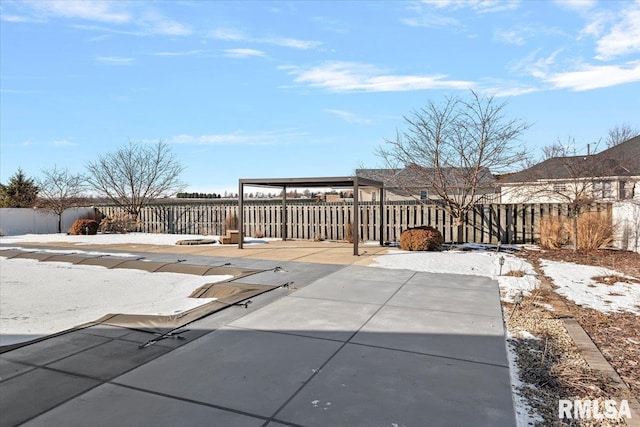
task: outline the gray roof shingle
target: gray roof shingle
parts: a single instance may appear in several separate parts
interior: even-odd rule
[[[356,175],[360,177],[372,179],[383,182],[386,188],[415,189],[426,189],[431,187],[430,182],[435,181],[435,175],[438,171],[434,168],[426,168],[415,165],[411,165],[401,169],[356,169]],[[465,171],[459,168],[443,168],[442,170],[447,186],[453,188],[464,186],[465,181],[464,177]],[[480,172],[479,188],[489,188],[495,185],[496,179],[488,168],[482,168]]]
[[[640,176],[640,135],[594,155],[589,155],[551,158],[546,160],[520,172],[504,175],[498,180],[502,183],[511,183],[530,182],[545,179],[569,179],[595,177],[620,176]]]

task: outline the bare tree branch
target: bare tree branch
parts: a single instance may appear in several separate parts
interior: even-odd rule
[[[636,136],[640,135],[640,129],[636,128],[632,128],[630,124],[625,123],[615,126],[609,130],[606,142],[608,148],[612,147],[628,140]]]
[[[87,169],[89,173],[88,184],[99,193],[105,196],[122,208],[136,220],[143,206],[157,198],[174,194],[184,189],[184,184],[179,181],[179,177],[184,168],[175,157],[166,143],[160,141],[154,145],[145,145],[131,142],[113,153],[102,155],[95,161],[87,163]]]
[[[386,145],[378,149],[377,154],[389,165],[401,165],[411,171],[424,186],[439,196],[444,202],[445,207],[458,222],[459,227],[464,223],[466,213],[483,197],[479,191],[487,182],[492,172],[499,173],[515,167],[526,159],[528,153],[524,145],[516,143],[518,139],[530,126],[519,119],[508,119],[505,114],[506,103],[497,103],[493,97],[482,97],[472,90],[470,99],[447,97],[442,104],[430,103],[405,118],[406,130],[398,133],[395,139],[385,141]]]
[[[57,164],[50,169],[46,169],[42,171],[42,176],[38,181],[40,204],[41,207],[54,213],[58,216],[58,233],[62,232],[62,216],[65,210],[72,207],[77,206],[83,201],[84,195],[83,193],[86,187],[85,178],[80,174],[73,174],[67,169],[58,169]]]

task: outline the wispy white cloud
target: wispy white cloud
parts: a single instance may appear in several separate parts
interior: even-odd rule
[[[619,17],[602,37],[597,40],[596,47],[597,59],[603,60],[607,60],[621,56],[640,52],[640,2],[635,2],[629,7],[622,10]]]
[[[583,27],[578,36],[578,41],[586,37],[601,37],[602,35],[615,19],[615,13],[610,10],[586,10],[579,14],[586,20],[586,25]]]
[[[595,41],[595,53],[594,58],[603,61],[609,61],[622,56],[640,52],[640,14],[640,0],[621,3],[605,3],[605,5],[624,6],[617,8],[597,8],[594,4],[586,3],[589,7],[585,6],[581,9],[575,9],[586,22],[578,36],[578,40],[583,40],[592,37]],[[564,2],[565,5],[571,5],[571,2]]]
[[[460,19],[456,18],[452,12],[465,9],[474,11],[479,14],[494,13],[518,9],[520,0],[423,0],[417,3],[410,3],[407,9],[414,15],[404,19],[401,22],[408,26],[419,27],[442,27],[458,31],[467,29]]]
[[[494,41],[511,45],[521,46],[531,42],[531,40],[536,39],[552,37],[556,38],[559,37],[566,40],[574,38],[561,28],[551,26],[539,25],[517,24],[507,28],[499,28],[494,30],[493,37]]]
[[[78,144],[73,142],[66,139],[61,139],[63,140],[58,140],[52,141],[51,145],[55,146],[56,147],[62,147],[77,146]]]
[[[51,1],[37,1],[24,3],[33,8],[38,13],[48,17],[53,17],[76,18],[94,21],[119,24],[132,21],[132,15],[121,7],[124,3],[87,0],[83,1],[53,0]]]
[[[133,63],[135,59],[130,57],[110,56],[101,56],[96,58],[96,62],[97,61],[104,64],[115,65],[128,65]]]
[[[478,91],[489,96],[502,97],[512,97],[519,96],[540,91],[542,87],[515,81],[494,81],[490,82],[483,82],[482,86]]]
[[[23,15],[12,14],[4,13],[0,13],[0,21],[10,22],[17,23],[40,23],[45,22],[44,20],[29,16]]]
[[[446,75],[441,74],[431,75],[402,75],[390,74],[383,70],[369,64],[350,62],[328,62],[317,66],[308,68],[293,66],[279,67],[295,77],[296,83],[323,88],[333,92],[395,92],[437,89],[466,89],[474,86],[474,82],[447,79]]]
[[[226,56],[236,58],[259,57],[266,57],[265,52],[258,50],[246,48],[239,48],[235,49],[227,49],[223,51]]]
[[[315,48],[319,47],[322,43],[317,41],[303,40],[291,38],[286,38],[277,37],[273,38],[266,38],[262,39],[262,42],[275,45],[297,49],[306,50]]]
[[[206,51],[202,50],[190,50],[186,51],[172,51],[174,52],[166,51],[152,53],[153,56],[165,56],[169,57],[174,56],[174,57],[193,56],[197,56],[206,53]]]
[[[438,9],[456,10],[461,9],[471,9],[480,13],[493,13],[517,9],[521,0],[423,0],[420,2],[424,5]]]
[[[551,73],[543,78],[546,82],[553,84],[554,88],[563,89],[568,89],[576,91],[583,91],[614,86],[627,83],[640,82],[640,61],[634,61],[626,64],[616,65],[593,65],[587,64],[582,66],[575,70],[562,72]]]
[[[512,45],[522,45],[525,43],[525,39],[523,33],[516,29],[509,29],[501,30],[499,29],[494,31],[494,39],[501,42]]]
[[[539,57],[539,51],[533,52],[510,68],[510,72],[519,73],[533,77],[541,84],[540,89],[566,89],[576,91],[583,91],[609,87],[627,83],[640,82],[640,64],[638,60],[605,65],[601,63],[594,64],[587,62],[580,58],[561,58],[561,54],[567,53],[562,48],[547,56]]]
[[[539,51],[537,50],[531,53],[510,67],[510,71],[514,73],[523,73],[541,79],[546,77],[556,65],[556,59],[563,51],[562,49],[558,49],[546,57],[538,57]]]
[[[99,41],[101,36],[102,37],[108,36],[112,34],[132,36],[136,36],[136,37],[149,35],[149,34],[137,28],[108,27],[103,25],[87,24],[70,24],[71,28],[77,29],[85,31],[90,31],[102,33],[108,33],[106,34],[102,34],[96,37],[95,36],[90,38],[89,41]]]
[[[102,35],[95,36],[88,39],[88,41],[93,42],[99,42],[111,39],[113,36],[110,34],[100,34]]]
[[[145,3],[119,1],[85,0],[49,0],[45,1],[28,1],[17,4],[22,14],[2,14],[2,20],[17,22],[46,22],[53,19],[61,18],[72,20],[71,24],[74,28],[138,36],[160,35],[179,36],[186,36],[192,34],[192,29],[184,24],[167,18]],[[100,25],[85,24],[81,22],[88,22],[99,23]]]
[[[407,18],[402,19],[401,22],[406,25],[413,27],[446,27],[454,29],[459,29],[464,27],[461,21],[445,14],[422,11],[420,11],[417,15]]]
[[[137,20],[140,26],[149,34],[176,36],[187,36],[192,34],[192,30],[186,25],[176,21],[167,18],[153,9],[147,9]]]
[[[324,30],[340,34],[348,33],[349,28],[347,23],[336,19],[325,16],[313,16],[312,21],[320,25]]]
[[[372,120],[360,117],[353,113],[344,110],[336,109],[325,109],[324,111],[328,113],[339,117],[349,123],[356,124],[361,124],[368,125],[372,124]]]
[[[305,40],[272,36],[260,37],[256,37],[239,30],[231,28],[219,28],[210,32],[211,37],[218,40],[229,41],[237,41],[249,43],[266,44],[303,50],[315,49],[323,44],[317,41]]]
[[[239,30],[230,28],[218,28],[210,32],[210,36],[215,39],[227,41],[245,41],[251,38],[243,32]]]
[[[176,36],[188,36],[194,32],[187,26],[181,23],[175,21],[167,20],[161,20],[147,21],[145,25],[144,25],[147,30],[149,34],[165,35]]]
[[[18,144],[16,144],[25,147],[34,147],[51,146],[61,148],[76,146],[80,145],[67,139],[63,139],[47,141],[37,141],[35,142],[29,139],[30,140],[25,140]]]
[[[285,129],[274,131],[266,131],[254,133],[249,133],[242,131],[237,131],[229,133],[217,134],[196,135],[184,134],[176,135],[163,140],[171,144],[200,145],[272,145],[289,144],[306,137],[305,133],[292,129]]]
[[[555,0],[555,3],[567,9],[579,12],[584,12],[588,11],[592,9],[596,6],[597,2],[596,0]]]

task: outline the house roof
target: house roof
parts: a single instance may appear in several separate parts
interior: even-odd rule
[[[437,168],[426,168],[416,165],[410,165],[401,169],[356,169],[356,176],[383,182],[385,188],[404,189],[426,189],[431,187],[430,182],[436,181]],[[445,178],[447,185],[452,188],[463,186],[465,181],[465,170],[461,168],[443,168],[442,172]],[[480,173],[479,188],[486,188],[494,186],[496,180],[488,168],[482,168]]]
[[[620,166],[627,171],[623,176],[640,176],[640,135],[637,136],[604,151],[598,154],[602,158],[618,161]]]
[[[640,135],[594,155],[558,157],[548,159],[520,172],[501,176],[499,180],[502,183],[515,183],[557,179],[561,180],[592,177],[635,176],[640,176]]]

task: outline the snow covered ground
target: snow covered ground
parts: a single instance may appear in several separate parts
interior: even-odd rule
[[[76,265],[65,263],[40,263],[34,260],[22,259],[6,259],[0,250],[0,340],[0,345],[12,344],[59,332],[87,322],[93,321],[107,314],[114,313],[167,315],[182,312],[206,303],[212,299],[196,299],[187,297],[197,288],[205,284],[229,279],[232,276],[197,276],[173,273],[151,273],[139,270],[121,269],[110,270],[103,267]],[[71,250],[43,249],[42,252],[101,255],[105,253],[82,249],[81,246],[89,244],[136,244],[173,245],[179,240],[204,237],[196,236],[132,233],[88,236],[75,236],[63,234],[35,234],[1,237],[0,242],[11,245],[2,248],[19,248],[17,242],[32,243],[51,243],[60,242],[77,244],[79,249]],[[118,257],[133,257],[133,254],[118,253]]]
[[[55,262],[43,263],[29,259],[8,259],[1,257],[0,262],[0,283],[2,297],[0,301],[0,345],[6,345],[62,331],[112,313],[169,315],[185,311],[211,301],[207,299],[187,298],[193,291],[204,284],[228,279],[233,276],[200,276],[172,273],[150,273],[142,270],[120,269],[109,270],[104,267]]]
[[[579,265],[562,262],[543,260],[542,265],[545,275],[550,277],[559,288],[555,291],[579,305],[595,309],[605,313],[617,311],[625,311],[640,314],[640,282],[632,277],[629,282],[617,280],[610,284],[600,283],[592,279],[596,277],[616,277],[625,278],[624,274],[616,271],[600,267]]]
[[[65,233],[58,233],[56,234],[30,234],[14,236],[6,236],[0,237],[0,243],[10,244],[19,242],[28,243],[53,243],[57,242],[72,243],[79,245],[78,246],[92,244],[98,245],[117,244],[139,244],[162,245],[173,245],[180,240],[184,240],[201,238],[212,239],[217,239],[219,236],[186,235],[166,234],[140,233],[114,234],[100,234],[87,236],[83,235],[68,235]]]

